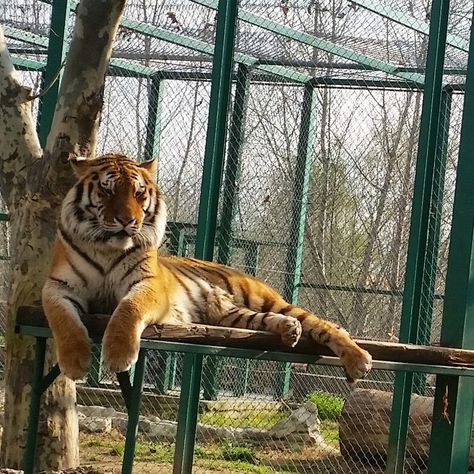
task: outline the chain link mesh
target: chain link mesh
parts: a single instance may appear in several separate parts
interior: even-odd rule
[[[237,34],[223,182],[221,187],[216,259],[264,279],[292,301],[345,326],[354,336],[382,340],[398,340],[422,106],[422,85],[427,52],[430,3],[422,0],[349,1],[343,0],[241,0]],[[204,366],[194,472],[251,473],[383,473],[386,458],[394,373],[376,370],[354,390],[346,384],[341,368],[232,358],[207,358]],[[144,28],[130,28],[125,22],[119,30],[104,91],[104,107],[97,152],[118,151],[143,159],[159,156],[159,182],[168,203],[169,223],[164,253],[193,256],[196,237],[201,178],[206,140],[216,22],[215,1],[163,0],[152,2],[129,0],[123,19],[139,21]],[[422,289],[421,342],[432,343],[439,341],[463,97],[458,86],[464,81],[472,1],[453,0],[448,28],[453,37],[447,45],[444,76],[446,101],[440,127],[433,198],[434,204],[430,230],[433,246]],[[149,350],[134,472],[171,473],[183,366],[183,354]],[[126,411],[115,377],[101,366],[100,348],[96,348],[91,373],[78,387],[81,423],[81,461],[101,472],[118,472],[123,450]],[[7,41],[14,58],[25,58],[45,63],[51,5],[41,2],[0,0],[0,22],[11,29]],[[434,378],[427,375],[421,394],[416,396],[417,415],[411,419],[405,473],[424,473],[428,453]],[[8,223],[0,220],[0,299],[6,299],[8,283]],[[21,70],[23,82],[37,91],[41,88],[41,72]],[[22,41],[11,32],[36,34],[34,41]],[[0,308],[1,329],[5,319]]]

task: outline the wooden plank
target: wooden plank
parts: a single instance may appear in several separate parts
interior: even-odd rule
[[[153,325],[146,328],[141,338],[145,339],[213,345],[272,351],[290,352],[304,354],[334,355],[330,349],[325,346],[319,345],[304,336],[293,349],[283,345],[278,335],[263,331],[258,331],[235,328],[211,326],[198,324],[180,325],[168,325]],[[474,350],[468,350],[444,347],[406,344],[379,341],[359,340],[354,341],[371,353],[372,357],[376,360],[422,364],[474,367]],[[41,307],[33,306],[20,307],[17,316],[17,324],[26,326],[47,327],[47,322]],[[96,336],[102,336],[109,320],[111,315],[95,314],[91,315],[87,314],[81,317],[90,334]]]

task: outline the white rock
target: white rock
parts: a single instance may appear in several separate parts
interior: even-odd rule
[[[88,417],[99,418],[99,417],[106,418],[110,418],[116,416],[118,412],[114,409],[110,407],[94,406],[84,406],[80,405],[76,408],[78,408],[78,412]]]
[[[319,438],[320,432],[320,421],[318,417],[318,411],[316,406],[310,402],[306,402],[301,406],[290,414],[290,416],[278,422],[269,430],[269,434],[273,437],[278,439],[287,437],[293,434],[306,434],[311,437],[314,436]]]
[[[90,433],[109,433],[112,427],[112,423],[111,418],[93,418],[84,416],[79,418],[79,430],[83,432]]]

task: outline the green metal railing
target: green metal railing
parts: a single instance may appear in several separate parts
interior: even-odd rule
[[[157,350],[184,354],[183,383],[181,387],[173,468],[173,474],[190,474],[192,471],[197,422],[202,381],[203,357],[232,357],[250,360],[269,360],[285,362],[325,365],[340,365],[339,359],[333,357],[262,350],[257,350],[207,345],[199,345],[180,342],[171,342],[142,339],[139,358],[134,370],[133,386],[127,373],[117,374],[128,413],[128,420],[121,474],[133,473],[134,450],[137,434],[146,355],[146,350]],[[41,395],[60,373],[57,365],[48,373],[43,376],[45,356],[46,341],[51,335],[49,329],[30,326],[18,326],[17,331],[21,334],[36,337],[35,367],[32,385],[27,441],[23,463],[24,474],[34,474],[36,443]],[[374,369],[391,371],[443,375],[464,384],[473,383],[474,368],[380,361],[375,361]],[[435,468],[430,469],[429,474],[444,472]],[[459,470],[454,472],[467,472]]]
[[[430,32],[427,56],[427,69],[425,80],[415,181],[415,190],[413,198],[402,312],[399,337],[400,341],[421,344],[426,343],[431,331],[431,315],[433,308],[433,294],[436,280],[433,276],[432,267],[436,268],[437,256],[439,221],[438,203],[433,201],[433,189],[439,184],[435,182],[436,172],[444,168],[444,161],[437,151],[440,144],[439,137],[448,138],[439,134],[442,114],[442,96],[443,74],[449,7],[449,2],[442,0],[433,0],[431,14]],[[387,473],[402,473],[404,469],[408,422],[412,391],[422,392],[423,382],[414,378],[412,373],[404,372],[397,375],[395,382],[389,443]],[[425,297],[426,291],[430,296]],[[430,241],[432,248],[428,247]]]

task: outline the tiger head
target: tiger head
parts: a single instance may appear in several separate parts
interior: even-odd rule
[[[78,180],[64,200],[61,211],[60,224],[64,230],[73,237],[101,246],[109,246],[125,250],[135,245],[159,247],[163,239],[166,225],[166,207],[156,182],[157,160],[138,163],[123,155],[107,154],[93,159],[75,158],[70,161]]]

